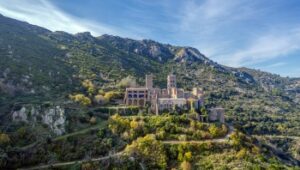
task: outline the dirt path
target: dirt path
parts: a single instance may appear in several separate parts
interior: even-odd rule
[[[277,138],[284,139],[288,138],[289,139],[300,140],[300,136],[291,136],[277,135],[251,135],[258,138]]]
[[[53,139],[53,141],[58,141],[64,139],[68,138],[66,137],[74,136],[87,133],[88,132],[92,130],[95,130],[106,126],[107,124],[108,123],[104,121],[102,122],[97,125],[83,129],[82,130],[71,133],[66,134],[61,136],[59,136]]]
[[[48,168],[53,168],[70,165],[77,163],[91,162],[95,162],[112,158],[120,156],[124,153],[124,151],[120,151],[120,152],[110,155],[102,157],[90,159],[88,160],[85,159],[81,160],[67,162],[55,163],[46,165],[42,165],[28,168],[21,168],[18,170],[36,170]],[[225,137],[216,139],[212,139],[195,141],[196,140],[190,141],[184,141],[172,140],[160,141],[164,144],[173,144],[190,143],[195,144],[200,143],[211,142],[215,142],[220,143],[228,141],[229,137],[234,131],[234,130],[233,126],[229,125],[228,124],[229,129],[228,133]]]
[[[221,143],[226,142],[228,141],[230,136],[234,131],[234,129],[232,125],[228,125],[229,129],[229,130],[226,136],[222,138],[211,139],[201,140],[194,140],[186,141],[170,140],[166,140],[162,141],[162,143],[167,144],[180,144],[184,143],[195,144],[201,144],[206,142],[210,142]]]
[[[28,168],[21,168],[18,170],[37,170],[49,168],[55,168],[63,166],[72,165],[77,163],[81,164],[79,163],[90,162],[95,162],[105,160],[112,158],[114,158],[122,155],[123,153],[123,151],[110,155],[102,157],[90,159],[88,160],[80,160],[67,162],[55,163],[46,165],[42,165]]]

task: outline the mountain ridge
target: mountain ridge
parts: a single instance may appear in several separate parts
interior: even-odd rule
[[[285,78],[274,74],[246,68],[234,68],[218,64],[207,57],[198,50],[192,47],[173,46],[169,44],[164,44],[151,40],[135,40],[116,36],[106,35],[95,37],[88,32],[72,34],[61,31],[54,32],[0,15],[0,132],[6,132],[12,139],[12,147],[8,146],[5,150],[0,149],[0,167],[12,167],[16,168],[50,162],[63,161],[86,158],[88,154],[92,152],[96,155],[108,154],[113,149],[121,149],[113,147],[115,139],[121,143],[115,145],[122,148],[126,142],[120,139],[137,131],[132,129],[127,133],[120,132],[120,136],[111,133],[107,124],[107,117],[124,109],[113,109],[118,105],[117,100],[121,101],[127,85],[132,83],[145,84],[145,74],[154,74],[154,87],[166,87],[166,76],[172,72],[176,75],[178,88],[190,90],[194,87],[203,88],[205,103],[204,109],[208,109],[221,106],[225,111],[226,121],[242,132],[239,140],[247,143],[236,150],[230,145],[225,147],[216,145],[216,149],[212,149],[209,143],[205,152],[201,151],[195,154],[204,153],[202,157],[212,164],[210,160],[223,160],[210,158],[219,158],[219,150],[223,147],[222,153],[224,160],[228,155],[233,155],[232,160],[243,161],[243,166],[247,167],[249,159],[247,155],[251,154],[257,165],[261,162],[269,161],[266,167],[272,167],[273,160],[265,159],[269,157],[283,161],[275,164],[283,163],[289,165],[289,161],[285,163],[280,157],[284,157],[294,161],[292,165],[297,166],[299,158],[298,145],[290,140],[276,142],[280,148],[284,142],[285,156],[273,152],[270,156],[265,150],[251,135],[282,135],[299,136],[300,90],[300,79]],[[160,116],[172,120],[155,124],[167,125],[158,129],[160,136],[164,136],[167,130],[174,126],[173,131],[177,133],[176,123],[181,118],[187,119],[188,116],[175,113]],[[145,110],[129,107],[124,113],[137,114]],[[115,120],[132,127],[130,121],[115,115]],[[192,133],[188,136],[194,136],[193,128],[205,125],[199,122],[188,128]],[[205,129],[209,131],[214,131],[218,124]],[[133,123],[139,127],[138,119],[132,118]],[[187,124],[184,120],[181,129],[185,130]],[[156,122],[161,118],[154,117],[150,122]],[[208,132],[196,134],[200,136],[207,136]],[[77,102],[78,98],[84,99],[85,103]],[[176,153],[173,159],[176,163],[178,157]],[[255,153],[265,156],[259,159]],[[250,144],[252,149],[245,149]],[[236,159],[235,155],[239,155],[240,159]],[[179,141],[185,135],[180,135]],[[207,151],[211,152],[208,158]],[[230,167],[236,167],[232,163]],[[128,129],[123,127],[119,129]]]

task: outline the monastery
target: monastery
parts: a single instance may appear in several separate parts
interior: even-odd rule
[[[199,113],[202,106],[204,106],[204,94],[202,89],[194,87],[192,91],[186,91],[181,88],[177,88],[176,77],[174,74],[169,74],[167,78],[167,88],[162,89],[153,87],[153,75],[146,75],[145,83],[145,87],[132,87],[126,88],[124,100],[124,104],[129,105],[143,107],[150,107],[151,111],[152,112],[157,114],[161,113],[165,111],[184,110],[193,110]],[[208,117],[210,120],[215,121],[219,120],[220,122],[224,122],[224,109],[220,108],[210,109]]]

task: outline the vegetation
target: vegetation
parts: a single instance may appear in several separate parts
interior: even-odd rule
[[[0,59],[0,169],[13,169],[41,164],[78,160],[89,160],[96,157],[104,157],[110,154],[124,152],[121,156],[94,162],[87,161],[82,164],[76,163],[61,169],[95,169],[102,166],[108,169],[224,169],[299,169],[299,142],[300,130],[299,79],[284,78],[280,76],[245,68],[231,68],[220,65],[208,59],[197,50],[189,47],[180,47],[162,44],[149,40],[138,41],[107,35],[93,37],[88,33],[81,33],[74,35],[62,32],[54,32],[32,25],[0,16]],[[229,131],[228,126],[224,124],[197,121],[192,113],[186,114],[186,111],[171,113],[167,112],[161,116],[145,115],[145,108],[119,106],[118,100],[123,98],[124,88],[144,83],[145,74],[151,73],[156,77],[155,85],[166,88],[165,78],[172,70],[177,76],[178,86],[189,90],[195,86],[204,88],[206,108],[224,106],[226,113],[226,121],[237,129],[227,140],[226,135]],[[64,129],[63,135],[58,136],[54,132],[54,123],[44,123],[47,117],[44,113],[56,114],[58,105],[64,111],[65,123],[56,127],[56,129]],[[13,120],[12,114],[25,119],[23,120]],[[203,107],[201,113],[206,115],[210,112]],[[45,109],[41,113],[33,111],[40,108]],[[26,108],[25,114],[20,115],[22,108]],[[190,144],[186,141],[197,141]],[[159,50],[153,53],[153,49]]]
[[[136,116],[122,117],[117,114],[110,118],[109,123],[109,127],[112,133],[116,134],[122,137],[124,140],[131,141],[139,137],[145,136],[147,134],[155,134],[156,138],[163,140],[199,140],[210,139],[218,137],[224,137],[227,132],[227,128],[225,125],[204,123],[189,119],[185,115],[179,116],[172,115],[160,116]]]

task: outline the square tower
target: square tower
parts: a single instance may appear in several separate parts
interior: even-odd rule
[[[150,75],[146,75],[146,77],[145,84],[146,88],[151,89],[153,88],[153,76],[151,73]]]
[[[167,87],[168,89],[175,88],[177,87],[176,82],[176,76],[172,74],[169,74],[167,78]]]

